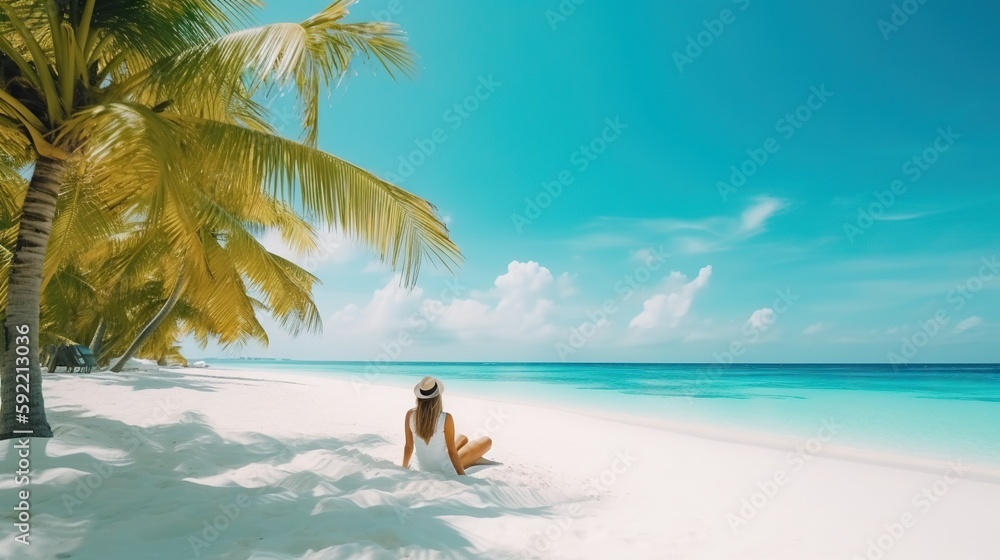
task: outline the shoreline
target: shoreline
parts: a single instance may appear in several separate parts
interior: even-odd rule
[[[617,423],[648,428],[721,442],[752,446],[779,451],[791,452],[797,448],[807,446],[812,437],[806,438],[788,435],[771,433],[761,430],[741,430],[722,422],[712,423],[687,422],[641,415],[632,415],[568,405],[542,400],[516,401],[506,397],[467,392],[460,390],[449,390],[450,394],[472,399],[481,399],[521,406],[536,407],[563,413],[575,414]],[[884,467],[899,468],[925,473],[936,474],[948,469],[953,458],[901,452],[892,452],[872,447],[830,444],[823,442],[821,448],[814,452],[804,448],[806,454]],[[1000,465],[964,462],[963,466],[969,470],[968,478],[989,483],[1000,484]],[[183,371],[190,375],[200,375],[207,370],[234,373],[248,373],[256,371],[267,374],[281,376],[286,375],[285,370],[267,370],[262,368],[232,369],[212,366],[208,368],[170,368],[166,371]],[[308,374],[286,372],[289,376],[313,379],[329,379],[354,384],[347,378],[355,374],[347,372],[328,372]],[[392,389],[400,389],[401,385],[368,380],[364,383]],[[266,376],[260,380],[270,380]]]

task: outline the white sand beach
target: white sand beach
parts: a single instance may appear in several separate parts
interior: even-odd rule
[[[15,543],[11,526],[17,489],[11,475],[0,481],[0,502],[5,506],[0,558],[104,560],[212,558],[223,559],[484,558],[885,559],[995,558],[999,547],[1000,483],[985,474],[966,471],[964,465],[905,468],[830,457],[823,429],[799,451],[696,436],[553,409],[486,400],[445,392],[445,408],[455,416],[458,432],[493,437],[490,464],[472,466],[467,477],[447,477],[402,469],[403,415],[414,399],[409,389],[271,372],[226,371],[211,369],[46,375],[46,405],[56,438],[31,441],[30,547]],[[0,447],[4,473],[16,470],[11,440]]]

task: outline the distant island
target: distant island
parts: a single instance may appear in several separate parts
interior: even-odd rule
[[[289,358],[283,358],[261,357],[237,357],[233,358],[229,357],[214,357],[210,358],[201,358],[201,360],[227,360],[250,361],[293,361]]]

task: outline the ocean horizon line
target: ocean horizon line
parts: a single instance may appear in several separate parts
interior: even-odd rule
[[[465,365],[553,365],[582,366],[591,365],[600,366],[619,365],[642,366],[721,366],[727,368],[749,366],[875,366],[899,369],[933,366],[1000,366],[1000,362],[927,362],[900,364],[895,364],[884,362],[743,362],[737,363],[701,362],[620,362],[614,361],[602,362],[546,361],[437,361],[432,360],[420,361],[345,360],[300,359],[279,357],[240,357],[236,358],[218,357],[201,357],[188,360],[190,363],[200,361],[264,361],[306,363],[336,363],[356,365],[361,364],[404,365],[431,365],[442,364]]]

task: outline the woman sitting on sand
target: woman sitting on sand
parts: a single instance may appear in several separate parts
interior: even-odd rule
[[[456,438],[453,418],[451,414],[443,411],[442,397],[443,383],[435,378],[426,375],[413,389],[417,398],[416,407],[407,411],[405,418],[405,443],[402,465],[407,468],[412,455],[415,450],[420,470],[437,472],[452,475],[465,475],[465,469],[478,461],[493,446],[490,437],[481,437],[471,441],[465,436],[460,434]]]

